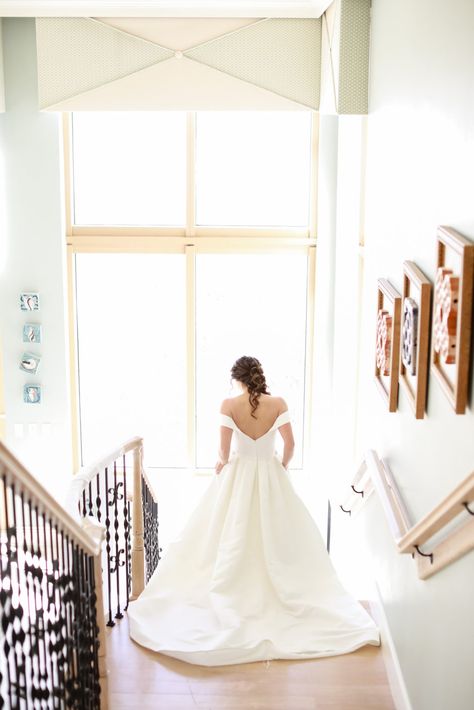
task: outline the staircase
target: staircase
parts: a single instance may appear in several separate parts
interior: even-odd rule
[[[73,478],[65,511],[0,442],[0,689],[0,709],[75,708],[82,710],[119,710],[123,708],[169,710],[190,708],[260,710],[350,710],[394,710],[381,647],[367,646],[346,655],[289,662],[283,660],[217,667],[193,666],[141,647],[129,638],[126,611],[129,601],[138,596],[159,562],[157,501],[142,465],[143,441],[136,437]]]

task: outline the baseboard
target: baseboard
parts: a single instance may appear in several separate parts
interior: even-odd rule
[[[408,694],[395,646],[390,630],[379,588],[376,582],[374,581],[375,598],[370,599],[369,603],[371,614],[379,628],[381,637],[381,646],[389,683],[396,710],[413,710]]]

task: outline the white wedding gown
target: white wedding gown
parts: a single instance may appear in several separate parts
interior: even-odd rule
[[[213,479],[182,531],[169,547],[139,598],[128,606],[131,637],[141,645],[189,663],[212,666],[276,659],[300,659],[348,653],[366,644],[380,645],[379,630],[363,606],[344,589],[337,577],[319,531],[309,512],[293,488],[287,472],[275,454],[275,437],[277,428],[290,420],[287,410],[281,414],[267,433],[255,440],[240,431],[231,417],[221,414],[221,423],[233,430],[233,449],[229,461]]]

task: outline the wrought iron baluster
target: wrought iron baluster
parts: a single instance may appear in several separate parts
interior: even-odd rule
[[[15,573],[11,578],[12,590],[12,610],[11,639],[14,652],[13,656],[15,664],[15,682],[16,700],[20,708],[20,700],[26,700],[27,696],[26,673],[26,655],[24,647],[24,643],[26,635],[23,629],[23,621],[25,614],[21,601],[22,575],[21,553],[19,543],[16,504],[17,493],[15,484],[12,481],[11,488],[11,501],[13,532],[15,541],[11,550],[13,554],[12,562]]]
[[[58,694],[60,699],[65,702],[67,708],[70,695],[71,674],[73,666],[73,643],[70,616],[69,598],[71,593],[68,563],[67,542],[64,535],[59,530],[58,525],[54,524],[56,548],[58,559],[58,569],[56,582],[57,586],[58,604],[56,618],[56,641],[60,684]]]
[[[2,479],[3,483],[3,496],[5,515],[6,536],[5,547],[5,553],[2,559],[6,561],[2,565],[2,584],[0,592],[0,599],[1,625],[4,636],[2,647],[4,659],[5,659],[4,666],[6,670],[6,681],[9,703],[9,707],[14,708],[16,703],[16,698],[13,694],[14,685],[16,678],[14,674],[14,663],[12,657],[14,650],[11,644],[11,628],[14,619],[12,617],[13,592],[12,588],[13,584],[12,564],[13,550],[12,539],[14,536],[14,530],[12,526],[11,513],[9,502],[11,491],[7,474],[3,473]]]
[[[107,579],[108,617],[107,626],[114,626],[115,624],[112,617],[111,584],[111,548],[110,541],[111,537],[110,528],[110,514],[109,512],[110,508],[108,478],[108,467],[105,467],[105,490],[106,502],[105,506],[106,510],[106,518],[105,520],[106,530],[105,534],[107,563]]]
[[[25,500],[24,491],[20,492],[20,509],[21,515],[18,515],[18,519],[22,527],[23,533],[22,548],[23,564],[23,578],[22,587],[26,594],[26,605],[25,612],[29,621],[27,625],[27,632],[29,648],[28,660],[29,680],[33,695],[39,688],[39,671],[37,667],[37,638],[34,628],[32,608],[32,598],[34,598],[34,590],[31,589],[32,580],[29,573],[30,565],[30,554],[26,532],[27,530],[27,523],[26,516],[31,509]],[[25,507],[27,512],[25,516]]]
[[[123,483],[124,487],[123,498],[123,520],[124,540],[125,562],[125,578],[126,600],[124,610],[128,609],[130,589],[130,544],[129,540],[130,536],[129,517],[129,504],[127,500],[127,482],[126,459],[125,453],[122,458],[123,472]]]
[[[62,690],[64,686],[63,682],[62,673],[60,635],[60,611],[61,599],[58,581],[59,577],[59,552],[57,542],[53,534],[54,527],[51,518],[48,523],[51,555],[51,570],[48,576],[48,606],[49,616],[48,627],[50,651],[51,660],[53,669],[51,678],[53,705],[54,708],[60,708],[63,696]]]
[[[160,551],[158,537],[158,507],[157,503],[154,499],[145,477],[142,473],[141,480],[144,529],[144,539],[146,572],[146,581],[148,582],[157,567],[160,557]]]
[[[92,490],[92,483],[90,480],[88,487],[88,494],[89,492],[88,501],[88,515],[92,517],[94,514],[94,504]]]
[[[50,640],[49,627],[50,616],[49,593],[49,582],[48,573],[51,568],[52,562],[51,550],[48,550],[48,545],[47,528],[49,524],[44,510],[42,513],[42,522],[41,527],[43,538],[42,542],[43,546],[43,555],[45,562],[45,566],[43,578],[42,592],[44,616],[44,627],[45,641],[48,651],[46,654],[47,669],[46,686],[48,697],[52,697],[52,690],[54,686],[52,660],[52,655],[49,649]]]
[[[34,553],[34,567],[35,609],[35,629],[38,640],[39,676],[39,696],[40,701],[49,699],[49,692],[47,686],[47,652],[45,638],[45,626],[43,590],[44,574],[42,563],[45,559],[42,553],[40,543],[40,519],[37,505],[33,506],[30,501],[30,505],[34,512],[34,534],[32,531],[32,541]]]
[[[119,543],[120,538],[119,529],[118,500],[123,498],[123,494],[119,494],[119,488],[123,486],[123,482],[117,482],[117,462],[114,461],[114,522],[115,556],[115,560],[114,571],[116,578],[117,610],[114,618],[124,618],[120,608],[120,568],[125,563],[121,560],[121,556],[124,552],[123,548],[120,548]]]
[[[129,601],[132,586],[132,559],[131,550],[132,546],[131,533],[132,520],[131,505],[130,501],[127,501],[127,526],[128,530],[127,551],[128,558],[127,571],[128,578],[127,591],[127,597]]]
[[[101,521],[102,513],[101,509],[102,499],[101,501],[100,490],[100,476],[99,472],[96,476],[96,497],[95,501],[96,505],[96,511],[97,519],[100,523]]]

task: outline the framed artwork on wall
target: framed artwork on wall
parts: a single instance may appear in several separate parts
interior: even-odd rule
[[[408,397],[411,406],[417,419],[424,418],[426,406],[427,382],[429,362],[430,315],[431,311],[431,282],[413,261],[404,261],[403,266],[403,296],[401,320],[400,380]]]
[[[29,404],[33,404],[40,403],[42,395],[42,390],[40,385],[33,385],[25,385],[23,389],[23,402]]]
[[[23,325],[23,342],[36,343],[41,343],[41,339],[42,335],[41,325],[37,324],[28,323]]]
[[[36,374],[38,369],[41,358],[37,355],[29,352],[25,352],[22,356],[20,362],[19,367],[24,371],[30,374]]]
[[[20,307],[22,311],[36,311],[40,309],[39,297],[38,293],[25,292],[20,294]]]
[[[380,278],[378,282],[375,360],[375,380],[379,390],[387,405],[390,412],[396,411],[398,398],[398,378],[400,347],[400,331],[401,295],[387,279]]]
[[[437,267],[434,292],[431,356],[431,370],[457,414],[464,414],[467,405],[471,339],[474,262],[474,244],[450,227],[440,226],[437,233]]]

